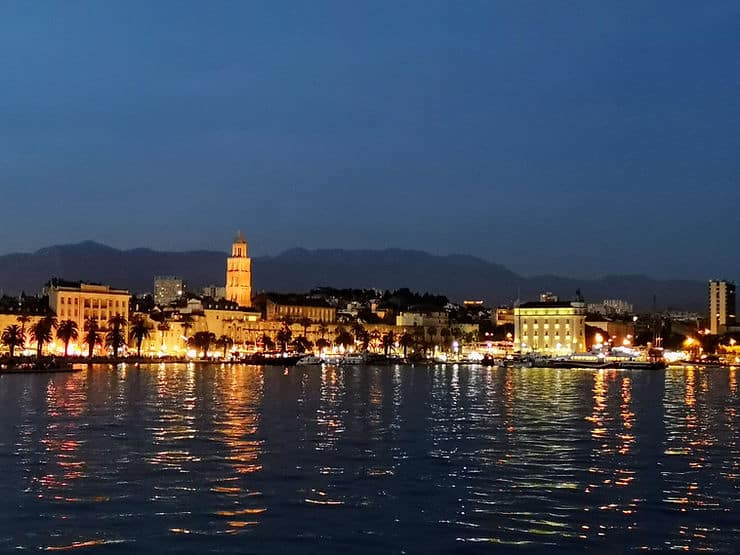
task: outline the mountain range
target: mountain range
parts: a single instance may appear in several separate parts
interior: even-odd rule
[[[319,286],[390,289],[406,287],[416,291],[445,294],[452,300],[481,299],[490,304],[511,304],[515,299],[536,300],[542,291],[551,291],[564,299],[572,299],[579,290],[589,303],[608,298],[620,298],[632,303],[640,310],[674,308],[701,311],[705,309],[706,283],[686,280],[658,280],[640,275],[611,275],[596,279],[578,279],[546,275],[530,277],[521,276],[498,264],[468,255],[439,256],[420,251],[395,249],[373,250],[305,249],[295,248],[274,256],[253,258],[253,291],[300,292]],[[77,244],[52,246],[32,253],[17,253],[0,256],[0,292],[11,295],[38,292],[51,277],[105,283],[139,293],[152,291],[154,275],[175,275],[183,277],[194,290],[209,284],[224,284],[227,253],[211,251],[161,252],[143,248],[120,250],[91,241]]]

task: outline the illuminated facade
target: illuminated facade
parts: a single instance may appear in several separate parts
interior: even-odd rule
[[[583,302],[533,302],[523,304],[514,308],[514,318],[515,334],[514,341],[515,347],[523,353],[532,352],[554,355],[564,355],[585,351],[585,329],[586,307]]]
[[[715,335],[726,333],[730,327],[735,326],[736,314],[736,287],[734,282],[719,280],[710,280],[709,285],[709,325],[710,333]]]
[[[281,320],[287,318],[297,321],[305,318],[315,323],[321,322],[326,323],[332,323],[336,321],[336,308],[327,305],[323,303],[317,302],[314,304],[297,304],[286,302],[282,302],[279,300],[267,299],[265,309],[266,320],[271,321]]]
[[[109,286],[83,283],[78,284],[62,282],[50,284],[49,291],[49,305],[51,309],[57,316],[58,320],[72,320],[76,322],[81,333],[88,318],[97,318],[100,327],[105,329],[112,316],[119,315],[128,319],[129,311],[130,293],[126,290],[113,289]]]
[[[252,306],[251,265],[251,258],[248,257],[248,247],[247,242],[243,235],[239,232],[232,246],[232,254],[227,261],[226,286],[226,299],[233,302],[237,302],[238,306],[247,308]]]

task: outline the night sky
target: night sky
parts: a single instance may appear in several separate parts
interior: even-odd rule
[[[92,239],[121,248],[227,249],[237,228],[246,232],[253,254],[276,254],[287,248],[414,248],[441,254],[466,253],[496,261],[524,274],[554,273],[585,278],[610,273],[645,273],[658,277],[740,277],[737,241],[740,168],[740,2],[430,2],[316,2],[91,2],[6,1],[0,8],[0,253],[31,251],[50,245]]]

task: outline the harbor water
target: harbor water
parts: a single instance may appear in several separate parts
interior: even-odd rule
[[[96,366],[74,374],[0,375],[0,552],[75,551],[94,553],[479,553],[520,551],[533,553],[698,551],[732,553],[740,551],[740,452],[738,370],[709,368],[642,371],[454,367],[271,367],[194,364]]]

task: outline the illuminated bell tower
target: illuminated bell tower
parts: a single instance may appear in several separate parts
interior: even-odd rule
[[[248,246],[246,240],[240,230],[232,246],[232,253],[227,262],[226,289],[226,299],[235,302],[242,307],[251,307],[251,260],[248,256]]]

